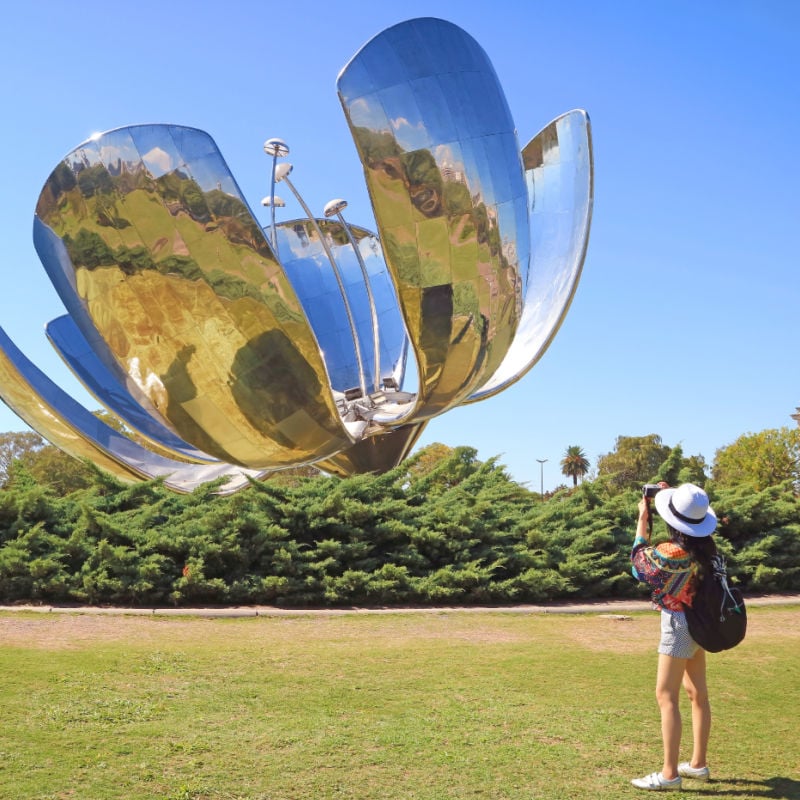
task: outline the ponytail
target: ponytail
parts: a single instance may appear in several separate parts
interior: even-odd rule
[[[707,572],[711,572],[711,560],[718,552],[712,536],[696,537],[687,535],[667,525],[668,531],[673,541],[678,544],[689,553],[693,560],[698,565],[698,574],[701,576]]]

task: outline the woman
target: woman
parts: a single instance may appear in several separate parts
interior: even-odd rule
[[[637,530],[631,556],[634,577],[651,586],[653,604],[661,610],[661,635],[656,687],[656,696],[660,711],[663,746],[662,770],[632,781],[637,788],[660,790],[680,790],[683,777],[704,781],[708,779],[707,750],[711,724],[711,713],[707,689],[705,651],[691,638],[683,609],[691,603],[697,581],[710,566],[710,560],[717,551],[711,535],[718,522],[704,490],[694,484],[684,484],[676,488],[662,488],[654,497],[656,510],[666,523],[671,540],[650,546],[650,506],[648,497],[640,500]],[[679,698],[681,683],[690,697],[692,712],[693,748],[691,761],[679,763],[681,728]]]

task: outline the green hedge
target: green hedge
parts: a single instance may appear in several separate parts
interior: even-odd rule
[[[62,497],[24,475],[0,493],[0,602],[113,604],[127,606],[262,604],[296,607],[316,606],[537,603],[573,599],[646,596],[630,576],[629,553],[637,513],[638,491],[608,494],[600,482],[587,482],[574,489],[564,489],[545,500],[512,481],[495,459],[480,463],[471,448],[458,448],[441,465],[425,474],[416,473],[414,459],[386,475],[339,479],[319,476],[286,483],[268,480],[230,497],[216,496],[210,486],[189,495],[175,495],[154,482],[125,486],[97,472],[93,487]],[[717,542],[729,559],[730,571],[747,592],[800,591],[800,505],[790,482],[757,493],[746,487],[712,497],[721,522]]]

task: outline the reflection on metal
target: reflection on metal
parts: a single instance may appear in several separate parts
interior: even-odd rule
[[[323,213],[325,218],[336,216],[347,236],[348,241],[357,259],[362,275],[367,294],[372,325],[374,370],[375,381],[372,388],[377,392],[380,388],[379,378],[380,370],[380,338],[377,311],[369,277],[363,257],[354,239],[350,228],[345,221],[342,212],[347,206],[347,202],[342,199],[335,199],[326,204]]]
[[[585,258],[592,213],[593,171],[590,122],[585,111],[576,110],[563,115],[549,124],[526,145],[522,152],[529,201],[531,240],[531,274],[528,282],[521,322],[510,348],[499,368],[487,383],[466,402],[473,402],[496,394],[522,377],[543,355],[564,319],[577,287]]]
[[[56,287],[68,309],[78,307],[82,313],[73,316],[91,346],[102,340],[122,373],[135,384],[180,438],[220,461],[255,469],[272,469],[320,460],[354,443],[340,419],[317,342],[294,291],[262,231],[249,210],[213,141],[204,132],[176,126],[136,126],[106,133],[74,150],[51,174],[38,200],[35,244],[49,273],[66,272]],[[43,238],[60,238],[66,255],[55,264],[48,263],[51,250],[39,247]]]
[[[68,314],[47,326],[49,339],[95,398],[137,434],[137,442],[106,427],[40,373],[0,330],[0,395],[26,422],[59,447],[129,480],[159,476],[172,488],[184,492],[218,477],[227,481],[220,491],[231,492],[275,470],[310,463],[337,475],[390,469],[407,456],[429,419],[457,405],[490,397],[520,378],[542,356],[566,314],[583,266],[591,217],[593,187],[590,127],[586,113],[576,110],[554,120],[520,152],[509,107],[487,55],[467,33],[443,20],[416,19],[388,28],[361,48],[338,76],[337,91],[363,167],[380,236],[344,222],[344,200],[330,201],[320,220],[311,213],[289,177],[288,145],[270,138],[263,149],[272,158],[266,230],[255,219],[213,140],[202,131],[171,124],[124,127],[92,138],[69,153],[50,175],[41,193],[34,222],[34,244]],[[275,184],[286,183],[306,217],[277,223]]]
[[[319,341],[336,401],[366,396],[362,387],[350,320],[352,316],[359,339],[366,384],[379,387],[389,381],[394,381],[395,390],[404,382],[407,340],[394,289],[383,258],[378,238],[363,228],[348,226],[355,244],[351,245],[339,222],[327,219],[312,220],[305,218],[280,224],[277,231],[278,249],[283,267],[297,294]],[[372,294],[380,330],[381,357],[376,361],[369,345],[372,327],[367,288]],[[331,256],[337,264],[337,272],[331,268]],[[366,269],[368,280],[364,279],[361,263]],[[352,312],[348,316],[345,297]]]
[[[341,477],[364,472],[383,472],[400,463],[409,453],[426,427],[427,421],[402,426],[385,433],[379,433],[364,439],[346,451],[317,463],[316,466],[325,471]]]
[[[273,169],[274,180],[284,182],[290,190],[302,208],[318,236],[338,285],[343,302],[353,343],[358,372],[359,386],[363,395],[367,395],[363,359],[352,309],[344,287],[340,271],[327,238],[322,234],[316,219],[289,178],[293,166],[285,163],[281,165],[282,169]]]
[[[148,440],[150,447],[166,457],[201,463],[218,461],[180,439],[175,433],[160,422],[155,408],[144,399],[144,408],[118,381],[94,352],[71,317],[66,315],[49,322],[45,328],[47,338],[78,379],[103,407],[116,416],[129,427]]]
[[[422,19],[396,25],[372,39],[354,57],[338,77],[338,92],[364,169],[385,256],[395,283],[418,366],[419,393],[406,419],[428,419],[464,401],[490,378],[504,358],[519,322],[528,267],[527,195],[513,119],[493,68],[483,50],[464,31],[442,20]]]
[[[0,383],[3,389],[3,399],[25,422],[65,452],[79,459],[89,460],[123,480],[163,478],[164,484],[175,491],[187,492],[211,481],[222,480],[219,493],[229,494],[249,485],[249,478],[263,478],[263,472],[238,468],[227,464],[204,465],[182,463],[165,458],[151,452],[107,425],[74,401],[27,359],[0,328]]]

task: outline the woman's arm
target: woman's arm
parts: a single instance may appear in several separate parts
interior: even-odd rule
[[[648,570],[648,563],[644,554],[645,548],[649,546],[650,538],[650,528],[649,523],[651,511],[649,504],[649,499],[642,497],[638,505],[639,514],[637,523],[636,534],[631,552],[632,574],[639,581],[648,582],[648,575],[652,575],[652,567]]]
[[[636,534],[636,539],[643,539],[645,543],[649,543],[650,535],[650,529],[649,524],[650,516],[652,512],[649,503],[649,499],[642,497],[638,505],[639,514],[638,518]]]

